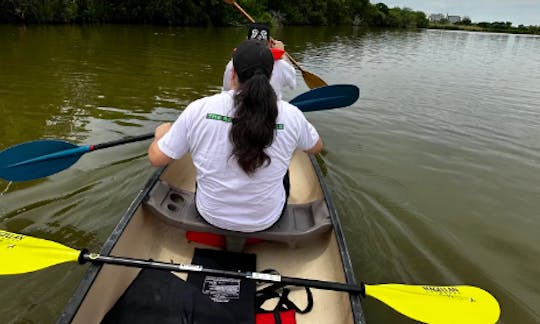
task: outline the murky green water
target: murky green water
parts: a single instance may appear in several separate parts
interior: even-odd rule
[[[351,108],[307,114],[325,139],[327,176],[346,231],[358,280],[374,283],[395,282],[444,285],[465,284],[479,286],[491,292],[502,305],[501,323],[540,323],[540,237],[540,37],[439,31],[367,31],[354,29],[288,27],[276,32],[276,38],[284,40],[292,56],[329,83],[352,83],[361,87],[361,99]],[[0,149],[26,141],[44,138],[64,139],[79,144],[93,144],[151,132],[159,122],[173,120],[191,100],[220,91],[223,69],[234,46],[246,36],[243,29],[195,29],[142,26],[0,26]],[[45,179],[11,184],[0,179],[0,228],[61,242],[71,247],[98,250],[152,170],[146,160],[146,141],[86,154],[70,169]],[[81,278],[85,267],[67,264],[29,274],[0,277],[0,323],[53,323]],[[368,323],[412,323],[375,300],[367,300],[364,306]],[[284,95],[287,99],[308,90],[298,73],[298,88]]]

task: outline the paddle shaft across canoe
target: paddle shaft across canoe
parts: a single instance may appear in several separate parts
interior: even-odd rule
[[[251,281],[270,283],[274,285],[287,285],[347,292],[375,298],[385,303],[404,315],[422,322],[447,324],[462,323],[496,323],[500,315],[500,306],[493,296],[481,288],[466,285],[448,286],[395,284],[378,284],[372,285],[363,283],[359,286],[344,283],[283,276],[274,272],[257,272],[254,267],[249,271],[233,271],[205,266],[197,264],[181,264],[129,258],[116,256],[104,256],[74,249],[57,242],[0,230],[0,257],[4,261],[0,269],[0,275],[12,275],[36,271],[65,262],[78,262],[82,264],[87,262],[147,269],[147,273],[152,270],[171,271],[177,273],[185,273],[229,280],[239,279],[244,282]],[[231,252],[205,250],[220,258],[225,253],[229,253],[224,262],[231,266]],[[289,210],[282,216],[282,220],[287,220],[291,213],[296,216],[299,211],[298,206],[288,205]],[[257,234],[276,239],[276,232],[266,230]],[[170,194],[179,198],[186,193],[176,192]],[[157,190],[167,188],[166,184],[160,183]],[[178,284],[181,282],[172,278],[171,284]],[[286,224],[282,223],[281,230],[289,228]],[[156,212],[161,217],[162,211],[157,207]],[[161,197],[161,194],[151,194],[152,197]],[[159,290],[163,287],[145,288]],[[153,203],[149,203],[150,208],[157,206]],[[204,226],[212,231],[217,228]],[[247,294],[247,301],[254,297]],[[184,289],[177,287],[176,292]],[[184,217],[189,217],[189,213],[185,213]],[[140,296],[133,292],[131,296]],[[286,236],[290,239],[291,232]],[[324,223],[325,216],[320,221]],[[150,305],[149,301],[144,305]],[[131,313],[131,309],[126,310]]]

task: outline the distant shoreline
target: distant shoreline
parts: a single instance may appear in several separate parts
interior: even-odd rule
[[[437,24],[431,23],[425,28],[430,29],[457,30],[479,32],[500,33],[521,34],[540,35],[540,28],[534,26],[524,27],[508,27],[504,28],[490,27],[486,27],[480,26],[476,24],[467,25],[445,24]]]

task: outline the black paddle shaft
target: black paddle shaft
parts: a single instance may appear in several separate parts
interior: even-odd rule
[[[141,141],[149,139],[154,137],[154,133],[151,133],[147,134],[131,137],[126,138],[114,141],[107,142],[93,145],[93,149],[91,150],[97,150],[111,147],[124,144]]]
[[[177,272],[192,273],[201,273],[239,279],[247,279],[270,283],[282,283],[288,285],[314,288],[318,289],[347,292],[361,295],[365,298],[365,287],[363,283],[359,285],[299,278],[290,277],[253,272],[239,272],[206,268],[199,265],[185,264],[178,264],[143,260],[130,258],[110,256],[103,256],[89,253],[84,249],[79,256],[79,263],[83,263],[87,262],[117,265],[140,268],[145,268]]]

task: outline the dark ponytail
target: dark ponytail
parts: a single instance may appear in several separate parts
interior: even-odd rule
[[[271,145],[274,139],[276,121],[278,114],[277,101],[277,97],[275,92],[269,81],[269,76],[267,72],[259,68],[255,68],[238,75],[239,84],[234,97],[234,103],[236,108],[230,133],[230,138],[233,145],[232,155],[236,158],[241,168],[249,175],[253,174],[257,168],[271,163],[270,157],[266,154],[265,149]]]

